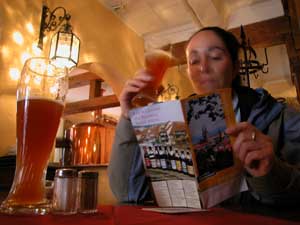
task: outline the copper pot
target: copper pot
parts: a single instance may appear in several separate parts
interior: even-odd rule
[[[70,138],[72,142],[72,165],[101,164],[101,145],[103,144],[100,137],[104,134],[105,130],[104,126],[98,123],[92,122],[87,122],[85,123],[80,123],[75,125],[70,128]]]

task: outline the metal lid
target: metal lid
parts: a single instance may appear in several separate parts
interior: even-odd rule
[[[98,178],[98,173],[97,171],[89,170],[81,170],[83,171],[79,171],[78,176],[80,178]]]
[[[73,177],[77,177],[77,171],[74,169],[68,168],[64,168],[62,169],[57,169],[55,173],[55,177],[68,177],[72,178]]]

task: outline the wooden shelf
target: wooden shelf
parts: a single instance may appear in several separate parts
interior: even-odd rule
[[[68,115],[78,113],[86,112],[94,110],[107,108],[111,107],[115,107],[120,105],[116,95],[108,95],[110,96],[105,96],[93,98],[91,99],[74,102],[66,104],[64,115]]]
[[[102,109],[106,108],[119,106],[120,104],[116,95],[102,96],[100,95],[102,94],[100,90],[101,88],[101,84],[104,80],[98,75],[94,73],[88,71],[84,71],[73,76],[70,76],[69,81],[69,89],[83,86],[90,85],[89,99],[75,102],[67,103],[64,111],[64,115],[68,115],[72,114],[85,112]]]
[[[97,75],[88,71],[74,76],[70,76],[69,79],[69,89],[83,86],[88,85],[89,85],[91,81],[93,81],[97,80],[102,82],[104,80]]]

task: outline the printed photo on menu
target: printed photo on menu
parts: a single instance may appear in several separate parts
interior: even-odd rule
[[[226,128],[225,113],[224,115],[223,105],[219,94],[213,94],[208,96],[204,96],[199,98],[187,100],[185,103],[186,116],[190,134],[191,134],[191,139],[196,156],[198,175],[198,182],[206,178],[214,175],[219,171],[230,167],[234,165],[232,149],[229,136],[224,132]]]

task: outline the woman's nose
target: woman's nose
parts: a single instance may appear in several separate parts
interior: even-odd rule
[[[209,64],[207,59],[205,58],[204,57],[201,61],[201,62],[199,66],[200,68],[199,67],[200,72],[208,72],[209,68]]]

